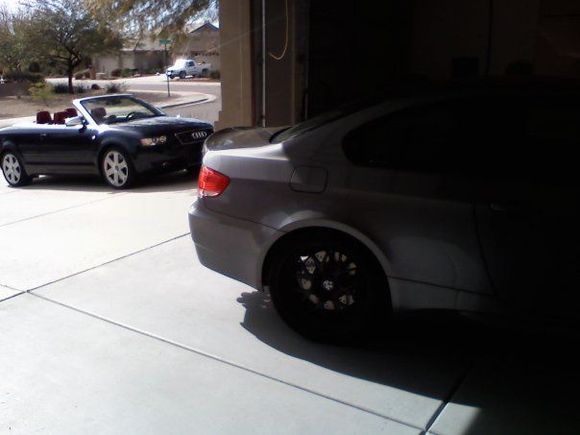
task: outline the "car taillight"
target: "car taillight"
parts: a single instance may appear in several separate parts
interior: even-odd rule
[[[228,186],[230,179],[225,175],[206,166],[202,166],[199,173],[198,182],[198,197],[214,197],[220,195]]]

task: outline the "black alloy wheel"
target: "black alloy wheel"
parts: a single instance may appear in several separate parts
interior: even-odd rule
[[[299,333],[309,339],[340,344],[346,344],[361,339],[387,317],[388,309],[388,288],[384,274],[371,254],[358,244],[348,239],[332,237],[334,239],[298,239],[285,244],[276,251],[270,271],[269,287],[273,304],[285,322]]]

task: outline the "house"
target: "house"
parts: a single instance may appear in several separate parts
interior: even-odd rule
[[[205,23],[187,32],[185,36],[177,41],[172,51],[173,55],[173,59],[180,58],[192,58],[200,62],[211,63],[211,71],[219,71],[220,67],[220,52],[219,48],[220,44],[219,28],[209,22]]]
[[[220,66],[219,46],[220,42],[219,35],[219,29],[211,23],[207,22],[192,29],[184,35],[172,38],[174,42],[167,46],[167,53],[164,45],[160,43],[160,38],[152,35],[145,35],[127,44],[118,53],[103,55],[95,57],[93,65],[96,73],[103,73],[106,77],[111,76],[114,70],[136,70],[140,73],[148,73],[163,72],[166,66],[172,64],[176,58],[192,58],[200,62],[211,63],[211,71],[218,71]]]
[[[165,50],[165,46],[160,43],[159,38],[151,35],[145,35],[129,43],[115,54],[102,55],[94,58],[93,66],[96,73],[102,73],[109,78],[115,70],[136,70],[140,73],[148,73],[163,72],[167,64],[170,60]]]

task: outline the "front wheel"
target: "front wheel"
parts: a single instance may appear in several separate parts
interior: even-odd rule
[[[27,174],[25,169],[21,161],[17,155],[11,152],[7,152],[2,156],[1,161],[1,166],[4,177],[9,184],[14,187],[18,187],[23,186],[30,183],[31,177]]]
[[[106,182],[115,189],[124,189],[129,187],[133,184],[135,177],[135,171],[132,163],[128,156],[124,152],[116,148],[106,150],[101,162],[102,175]]]
[[[179,78],[181,79],[185,79],[186,75],[187,74],[183,71],[182,70],[179,74]]]
[[[269,275],[269,284],[272,301],[276,309],[287,324],[299,333],[307,338],[319,341],[338,343],[349,343],[362,338],[367,334],[374,335],[372,329],[387,318],[388,310],[388,287],[384,273],[374,258],[366,249],[350,239],[332,235],[327,237],[301,237],[285,243],[274,252]]]

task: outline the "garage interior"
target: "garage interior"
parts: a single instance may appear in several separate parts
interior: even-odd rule
[[[217,129],[232,126],[277,126],[291,124],[311,117],[344,103],[376,93],[388,85],[403,80],[470,80],[487,77],[516,76],[536,76],[572,79],[580,77],[580,3],[573,0],[444,0],[436,2],[424,0],[391,0],[375,2],[316,0],[221,0],[220,7],[223,106],[217,125]]]

